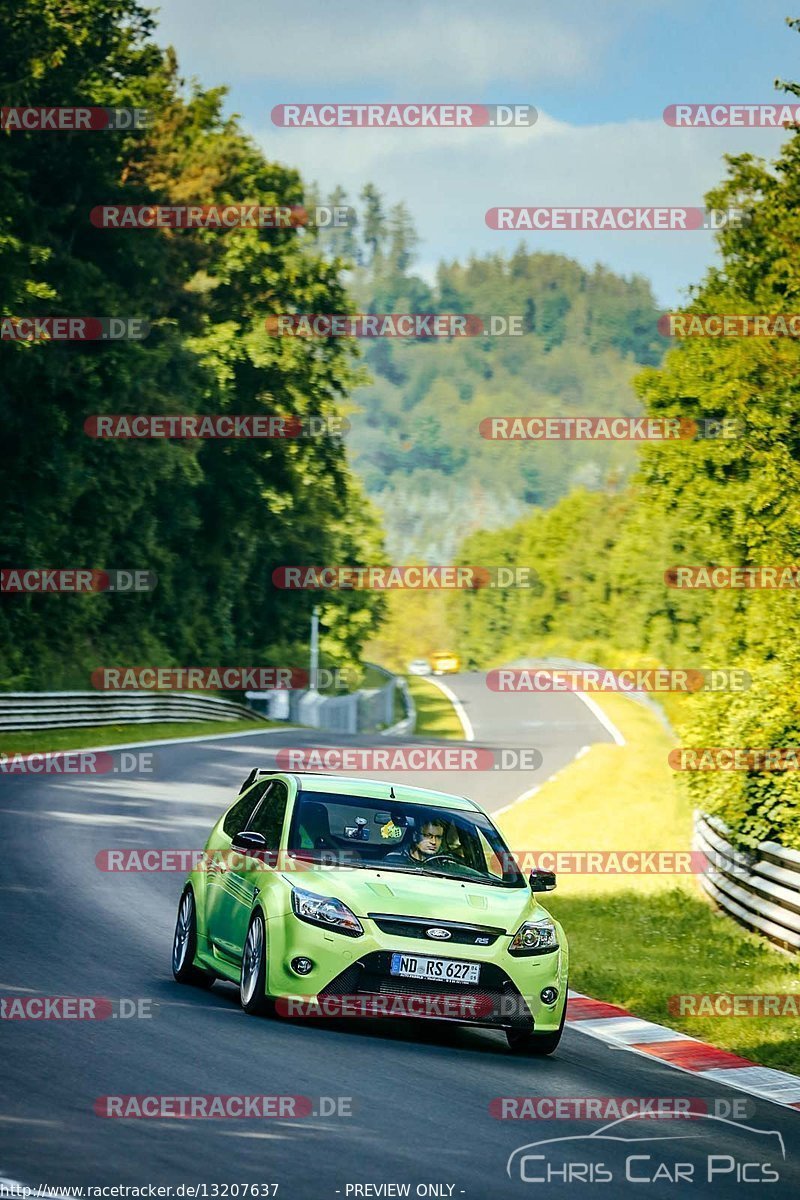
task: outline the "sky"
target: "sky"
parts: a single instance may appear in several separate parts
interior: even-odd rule
[[[227,112],[237,114],[268,157],[296,168],[326,193],[341,184],[354,205],[363,183],[372,181],[391,203],[406,202],[421,238],[415,269],[431,280],[438,262],[498,251],[511,254],[520,240],[530,249],[564,253],[589,267],[600,261],[623,275],[645,275],[664,309],[679,304],[717,256],[713,236],[706,232],[507,232],[487,228],[485,210],[499,205],[702,205],[704,193],[725,177],[724,155],[748,152],[773,160],[787,134],[773,129],[677,129],[664,124],[663,109],[673,103],[771,103],[785,99],[774,87],[775,78],[800,80],[800,35],[786,27],[787,0],[669,0],[503,0],[495,7],[477,0],[295,0],[240,0],[228,7],[215,0],[161,0],[157,40],[175,46],[184,76],[196,76],[205,87],[228,85]],[[366,102],[529,103],[540,114],[535,126],[504,129],[290,129],[274,127],[270,112],[277,103]]]

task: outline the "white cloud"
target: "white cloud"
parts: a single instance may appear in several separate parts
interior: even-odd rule
[[[703,205],[703,194],[725,176],[724,154],[751,150],[771,158],[786,136],[781,130],[678,130],[653,119],[577,127],[542,114],[533,129],[386,130],[358,129],[299,130],[251,129],[267,155],[298,167],[306,179],[318,181],[324,191],[339,183],[347,189],[352,204],[365,180],[373,181],[392,204],[401,199],[408,204],[423,240],[421,268],[427,275],[438,258],[465,258],[470,252],[511,251],[521,238],[528,247],[564,253],[587,264],[602,261],[623,274],[640,273],[652,278],[660,304],[669,305],[679,301],[681,289],[698,280],[715,253],[712,234],[704,232],[604,232],[500,233],[485,226],[485,210],[498,205]]]
[[[555,87],[591,105],[594,84],[605,86],[610,54],[622,41],[631,46],[640,18],[661,8],[657,0],[607,0],[591,7],[582,0],[508,0],[495,8],[480,0],[406,0],[401,6],[373,0],[291,0],[242,0],[227,12],[214,0],[162,0],[158,39],[174,41],[184,70],[201,75],[207,86],[226,80],[233,85],[235,105],[269,157],[296,167],[327,190],[341,183],[354,199],[366,180],[376,184],[391,204],[403,198],[410,207],[422,239],[419,270],[430,277],[439,258],[512,249],[521,237],[528,246],[561,252],[588,264],[601,260],[621,273],[642,273],[652,279],[660,304],[674,305],[687,285],[698,281],[714,255],[714,238],[704,232],[507,234],[486,229],[484,212],[495,205],[702,204],[702,195],[725,176],[724,154],[747,150],[773,157],[785,134],[767,130],[681,130],[668,127],[659,118],[577,126],[542,115],[534,129],[433,130],[277,129],[269,121],[274,103],[366,100],[524,102],[535,105],[544,87]]]
[[[477,0],[407,0],[402,4],[366,2],[362,0],[292,0],[291,5],[270,0],[240,0],[230,12],[221,11],[217,0],[164,0],[160,8],[159,39],[175,42],[182,60],[205,75],[207,84],[216,78],[281,82],[299,93],[285,96],[285,101],[319,99],[318,88],[332,85],[363,88],[374,85],[379,93],[372,97],[428,101],[443,96],[443,90],[453,90],[453,99],[474,100],[485,98],[468,94],[502,80],[510,92],[495,99],[535,102],[532,96],[510,94],[520,84],[532,85],[561,80],[575,81],[589,73],[609,35],[606,22],[588,12],[571,19],[536,0],[510,0],[496,8]],[[309,83],[317,92],[307,95]]]

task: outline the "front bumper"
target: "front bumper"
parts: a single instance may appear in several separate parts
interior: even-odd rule
[[[345,997],[404,998],[389,1015],[402,1015],[499,1028],[556,1031],[567,999],[568,952],[562,929],[558,928],[560,947],[551,953],[513,958],[507,950],[511,935],[500,936],[492,946],[448,945],[446,950],[440,945],[381,931],[373,919],[359,918],[365,930],[363,937],[354,938],[332,933],[288,915],[268,921],[268,991],[273,997]],[[389,973],[392,952],[477,963],[480,967],[480,982],[475,985],[394,976]],[[310,973],[301,977],[290,967],[294,957],[307,957],[314,965]],[[541,1001],[540,992],[548,986],[558,989],[557,1001],[548,1006]]]

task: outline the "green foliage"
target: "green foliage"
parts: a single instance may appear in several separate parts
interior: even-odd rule
[[[631,383],[638,366],[659,364],[666,342],[657,332],[658,315],[648,282],[638,276],[625,280],[600,265],[589,271],[564,256],[518,249],[509,257],[499,254],[439,265],[433,287],[412,272],[418,238],[403,204],[388,209],[376,187],[370,183],[361,191],[358,229],[348,231],[349,285],[359,312],[457,313],[522,317],[523,334],[446,339],[373,339],[362,343],[372,382],[356,390],[351,445],[354,464],[384,516],[389,550],[395,560],[451,561],[460,538],[472,530],[502,526],[522,515],[532,505],[550,506],[577,485],[598,489],[636,467],[633,443],[497,442],[480,436],[479,423],[488,416],[551,415],[639,415],[643,409]],[[344,253],[343,231],[325,230],[319,241],[328,256]],[[348,203],[338,188],[325,203]]]
[[[155,571],[160,582],[151,596],[5,596],[0,611],[3,687],[87,686],[90,669],[107,663],[303,663],[311,594],[275,590],[270,575],[280,563],[374,562],[382,552],[376,519],[348,466],[341,441],[318,438],[261,441],[149,442],[95,441],[82,432],[85,418],[94,413],[293,413],[300,417],[334,416],[356,379],[350,344],[335,340],[319,348],[265,334],[264,317],[284,311],[343,311],[349,305],[335,264],[321,254],[308,230],[116,231],[93,228],[87,216],[96,204],[157,202],[303,204],[305,191],[297,173],[268,161],[222,110],[224,91],[183,84],[174,57],[151,41],[151,18],[132,0],[32,0],[22,8],[2,0],[4,37],[0,46],[0,88],[3,103],[138,105],[153,111],[153,128],[131,134],[10,132],[0,135],[0,313],[11,315],[105,315],[145,317],[154,327],[144,342],[1,344],[0,415],[3,427],[2,558],[13,566],[135,567]],[[364,592],[325,599],[322,651],[331,664],[352,662],[377,621],[381,602]]]
[[[458,562],[510,562],[534,567],[538,581],[530,591],[480,593],[451,598],[451,618],[459,633],[454,646],[476,666],[503,655],[537,654],[537,638],[598,639],[634,656],[644,652],[673,667],[745,667],[754,679],[751,689],[741,693],[696,696],[679,726],[687,745],[780,748],[800,745],[799,645],[796,634],[798,596],[790,591],[752,590],[696,591],[666,586],[665,571],[676,565],[791,565],[800,562],[800,346],[792,339],[736,338],[689,338],[668,352],[662,367],[643,370],[634,383],[649,415],[735,421],[737,437],[650,444],[642,450],[639,474],[623,494],[575,492],[548,511],[537,510],[508,529],[471,536],[459,550]],[[720,231],[721,267],[708,273],[687,310],[698,313],[796,313],[800,296],[800,220],[796,200],[800,184],[800,139],[794,134],[773,169],[747,155],[729,159],[729,178],[706,197],[709,208],[742,207],[749,219]],[[769,838],[800,849],[800,782],[793,771],[747,772],[702,771],[685,777],[694,806],[720,815],[747,846]]]

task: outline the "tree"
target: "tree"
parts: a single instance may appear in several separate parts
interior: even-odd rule
[[[363,205],[363,216],[361,221],[362,239],[367,251],[366,261],[370,265],[382,256],[387,230],[382,198],[376,187],[370,183],[366,183],[360,194],[360,199]]]

